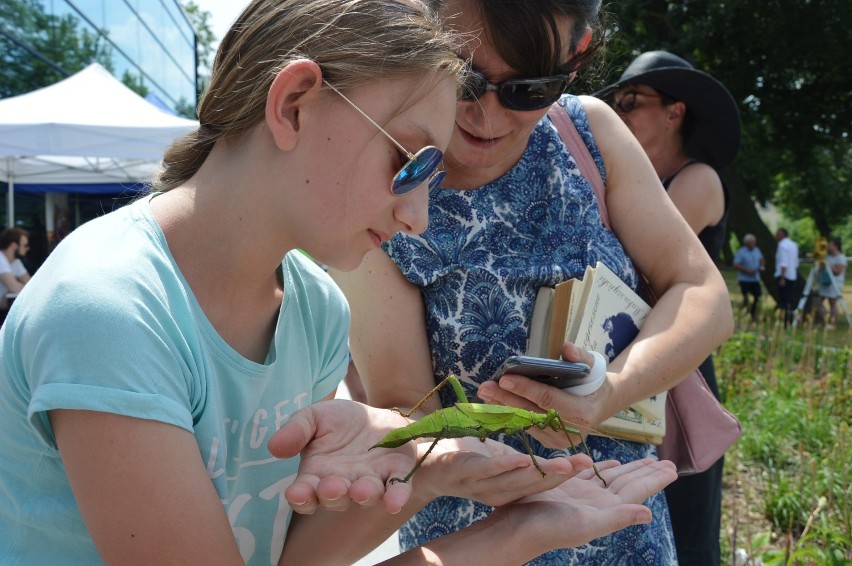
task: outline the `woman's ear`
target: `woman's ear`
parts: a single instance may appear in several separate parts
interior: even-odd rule
[[[681,101],[677,101],[673,103],[666,106],[667,112],[667,118],[671,121],[677,121],[677,127],[679,128],[682,122],[686,112],[686,104]]]
[[[291,150],[295,145],[304,122],[304,111],[318,99],[322,86],[322,72],[316,61],[301,59],[289,63],[277,73],[268,91],[265,110],[265,120],[276,146],[283,150]]]
[[[578,54],[584,52],[588,47],[591,41],[593,34],[591,27],[587,26],[584,31],[583,35],[577,43],[577,47],[576,52]]]

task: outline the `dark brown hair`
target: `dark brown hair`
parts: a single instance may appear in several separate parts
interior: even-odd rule
[[[568,74],[584,67],[594,58],[599,48],[603,45],[605,37],[600,0],[476,0],[491,43],[504,61],[522,77],[532,77],[549,76],[562,73]],[[571,34],[573,44],[567,47],[574,57],[567,68],[561,54],[563,50],[557,23],[559,16],[573,19],[573,28]],[[593,35],[587,49],[577,55],[577,43],[583,36],[587,28],[591,28]],[[443,7],[447,0],[428,0],[430,7],[437,12]]]
[[[3,230],[0,234],[0,250],[7,250],[11,245],[16,243],[19,244],[22,237],[26,237],[29,238],[29,232],[24,229],[16,227],[12,227]]]

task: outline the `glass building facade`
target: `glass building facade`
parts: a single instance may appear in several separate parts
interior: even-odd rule
[[[95,60],[105,66],[114,76],[144,95],[152,95],[172,111],[194,109],[197,98],[197,64],[195,32],[177,0],[0,0],[0,35],[0,59],[6,67],[30,68],[36,60],[61,75],[73,73]],[[79,58],[89,56],[90,60],[78,60],[68,54],[72,44]],[[44,87],[65,76],[47,78]]]
[[[97,61],[123,83],[165,110],[193,118],[198,95],[197,39],[193,26],[177,0],[0,0],[0,99],[23,94],[64,79]],[[14,223],[30,232],[31,249],[24,261],[32,274],[39,267],[60,238],[60,225],[49,226],[48,211],[55,211],[55,218],[70,218],[68,230],[125,204],[137,195],[130,189],[119,194],[53,193],[28,192],[19,186],[14,195]],[[0,230],[10,222],[7,213],[8,184],[0,181]]]

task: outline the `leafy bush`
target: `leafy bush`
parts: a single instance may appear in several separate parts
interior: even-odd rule
[[[852,463],[852,442],[848,438],[852,406],[850,379],[852,332],[845,326],[831,333],[807,324],[785,329],[770,316],[758,325],[745,317],[737,321],[738,331],[717,352],[716,365],[725,404],[743,423],[744,435],[729,451],[725,467],[725,508],[723,512],[723,549],[732,557],[739,548],[737,564],[823,565],[852,564],[852,488],[849,468]]]

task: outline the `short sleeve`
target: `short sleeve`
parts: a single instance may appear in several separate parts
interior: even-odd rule
[[[48,411],[56,409],[91,410],[157,420],[192,430],[192,401],[185,355],[187,342],[166,313],[167,307],[149,292],[131,283],[98,285],[79,288],[80,283],[72,282],[55,287],[55,300],[36,298],[28,303],[26,317],[18,327],[15,352],[16,370],[26,377],[31,396],[28,412],[30,421],[48,445],[55,445],[47,416]]]

